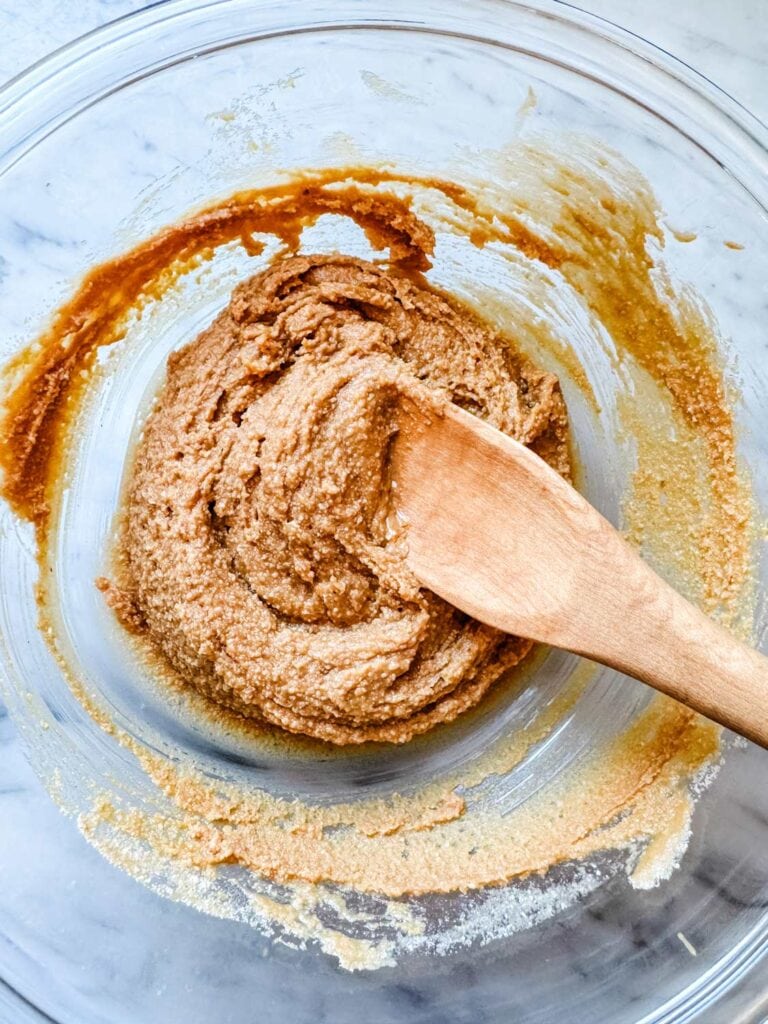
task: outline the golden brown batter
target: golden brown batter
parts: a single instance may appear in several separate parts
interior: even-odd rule
[[[297,256],[283,261],[236,288],[230,304],[211,327],[169,361],[168,380],[147,423],[134,462],[120,547],[120,589],[101,584],[123,619],[140,626],[186,680],[212,699],[244,715],[340,744],[379,740],[402,742],[474,705],[505,669],[518,662],[531,646],[467,618],[420,586],[405,565],[403,542],[388,526],[387,455],[402,394],[427,402],[455,401],[541,453],[561,472],[568,474],[565,408],[555,376],[540,372],[464,308],[396,273],[347,256]]]

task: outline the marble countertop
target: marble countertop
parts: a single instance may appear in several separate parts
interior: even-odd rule
[[[764,121],[768,121],[768,90],[766,86],[766,72],[768,68],[768,17],[765,0],[677,0],[673,4],[667,0],[582,0],[572,5],[614,22],[640,35],[684,61],[709,78]],[[18,3],[13,0],[0,0],[0,25],[3,41],[0,47],[0,84],[66,42],[107,22],[149,6],[144,0],[40,0],[35,3]]]
[[[582,0],[575,5],[627,27],[680,58],[719,85],[764,121],[768,122],[768,7],[766,0],[676,0],[675,4],[667,0]],[[74,827],[65,833],[55,827],[56,811],[24,760],[14,727],[0,706],[0,852],[13,846],[14,821],[32,806],[42,822],[51,822],[51,835],[57,834],[57,849],[44,848],[34,866],[19,862],[17,882],[31,893],[38,893],[41,882],[54,884],[56,866],[61,858],[72,857],[87,866],[73,875],[72,884],[83,885],[83,914],[90,914],[103,946],[103,957],[109,957],[113,942],[109,924],[99,920],[97,902],[87,893],[88,861],[98,856],[86,846]],[[69,40],[111,20],[149,6],[141,0],[38,0],[32,3],[0,0],[0,85]],[[757,1024],[768,1020],[768,1004],[764,988],[766,973],[762,972],[763,981],[745,983],[742,1024]],[[45,1019],[25,1013],[13,999],[0,991],[0,1024],[14,1024]],[[87,977],[60,977],[50,983],[87,987]],[[704,1018],[707,1024],[732,1024],[715,1015]],[[61,941],[66,941],[64,923]],[[332,1014],[322,1019],[332,1022]]]

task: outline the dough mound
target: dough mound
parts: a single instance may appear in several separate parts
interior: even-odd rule
[[[208,329],[169,359],[167,380],[146,423],[132,466],[119,542],[117,578],[106,594],[120,616],[140,630],[190,686],[238,714],[338,744],[378,741],[403,742],[476,704],[498,677],[527,653],[531,644],[477,623],[418,585],[404,561],[406,539],[391,523],[387,458],[402,396],[436,405],[452,400],[534,449],[565,475],[569,472],[566,412],[556,378],[535,368],[467,309],[398,272],[345,256],[294,256],[281,261],[237,287],[228,306]]]

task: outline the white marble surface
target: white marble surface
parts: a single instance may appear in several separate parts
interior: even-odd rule
[[[46,887],[60,884],[62,859],[73,865],[66,884],[80,888],[82,912],[98,942],[92,955],[101,963],[102,976],[111,974],[113,990],[102,1020],[107,1024],[117,1021],[149,1021],[146,1002],[132,1009],[131,1001],[140,986],[147,990],[156,987],[159,998],[165,986],[174,985],[183,993],[183,981],[154,974],[157,963],[139,955],[128,965],[115,960],[121,948],[112,922],[104,912],[87,882],[99,856],[83,843],[73,826],[69,831],[58,829],[57,813],[24,761],[11,722],[0,712],[0,849],[11,849],[15,844],[14,819],[32,808],[42,824],[40,848],[13,851],[20,870],[13,884],[25,890],[31,903],[45,898]],[[644,0],[582,0],[580,6],[637,32],[686,61],[721,86],[764,121],[768,120],[768,7],[766,0]],[[146,6],[141,0],[38,0],[34,3],[0,0],[0,83],[75,36]],[[228,962],[235,963],[234,947],[248,940],[217,922],[211,922],[211,950],[206,956],[207,967],[221,979],[221,984],[238,984],[238,979],[228,974]],[[61,973],[45,981],[47,986],[77,988],[86,1006],[91,965],[83,959],[79,976],[64,973],[72,922],[58,921],[54,945],[61,950]],[[752,1024],[768,1020],[763,983],[743,984],[739,1021]],[[0,1024],[11,1024],[38,1019],[0,991]],[[140,917],[145,900],[153,898],[135,886],[135,904],[128,913]],[[181,1001],[171,1024],[184,1021],[195,1008]],[[333,1023],[333,1008],[318,1008],[317,1019]],[[708,1024],[731,1024],[715,1012],[701,1019]],[[20,988],[29,991],[32,974],[14,979]],[[47,822],[56,838],[55,849],[45,842]],[[184,943],[184,938],[170,930],[163,941]],[[408,990],[402,985],[403,1013],[408,1008]],[[308,996],[297,993],[297,1012]],[[311,1011],[310,1005],[303,1005],[301,1020]]]
[[[642,36],[678,57],[708,77],[763,120],[768,122],[768,8],[764,0],[646,0],[583,0],[573,5],[612,21]],[[0,49],[0,84],[73,38],[106,22],[148,6],[143,0],[37,0],[33,3],[20,3],[15,0],[0,0],[0,28],[3,34]]]
[[[576,6],[607,19],[643,36],[686,62],[723,88],[764,121],[768,120],[768,89],[765,84],[768,65],[768,11],[764,0],[677,0],[673,3],[668,0],[581,0]],[[64,43],[106,22],[148,6],[143,0],[40,0],[34,3],[18,3],[13,0],[1,0],[0,7],[2,42],[0,46],[0,82],[4,81]]]

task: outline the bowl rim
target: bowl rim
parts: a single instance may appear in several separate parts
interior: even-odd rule
[[[49,53],[0,87],[0,176],[49,133],[109,93],[184,59],[194,59],[221,47],[224,37],[208,48],[192,46],[186,53],[174,48],[172,60],[160,54],[146,60],[157,46],[146,45],[161,26],[174,47],[180,30],[189,29],[191,20],[206,12],[206,27],[230,13],[243,14],[234,37],[239,43],[286,33],[347,29],[384,29],[443,32],[499,45],[498,35],[477,31],[481,22],[497,33],[505,19],[537,18],[547,24],[547,35],[564,31],[579,34],[582,66],[576,69],[619,91],[639,75],[646,74],[642,94],[631,97],[701,145],[701,141],[675,122],[698,115],[698,127],[723,144],[709,154],[726,167],[768,212],[768,127],[741,103],[706,76],[661,47],[599,15],[589,13],[564,0],[415,0],[282,0],[161,0],[102,25]],[[649,79],[656,75],[664,86],[664,101],[673,97],[678,110],[674,119],[656,108],[645,98]],[[588,50],[596,46],[599,51],[621,50],[624,69],[602,77]],[[749,186],[742,180],[744,169],[754,164]],[[526,53],[526,47],[507,40],[502,45]],[[121,48],[129,50],[129,65],[119,59]],[[249,19],[256,19],[248,35]]]
[[[733,96],[695,68],[663,48],[601,16],[587,12],[564,0],[286,0],[158,0],[137,11],[130,12],[65,43],[0,86],[0,178],[31,150],[70,119],[113,92],[175,64],[227,46],[224,36],[205,49],[193,46],[170,57],[145,43],[163,26],[167,31],[161,41],[172,48],[176,28],[198,27],[204,14],[218,17],[247,11],[256,23],[246,34],[241,24],[233,34],[239,43],[300,32],[365,29],[449,33],[483,43],[499,43],[489,35],[467,29],[484,17],[537,19],[586,41],[591,40],[599,52],[622,51],[628,79],[645,74],[658,77],[661,88],[669,88],[677,103],[674,116],[666,117],[650,103],[642,104],[701,147],[701,142],[677,122],[690,120],[722,143],[721,147],[702,146],[754,197],[768,217],[768,127]],[[735,985],[768,954],[768,921],[767,917],[752,928],[731,951],[703,975],[644,1018],[638,1024],[683,1024],[735,989]],[[10,997],[17,1012],[32,1012],[41,1022],[53,1019],[0,977],[0,1003]],[[585,52],[582,73],[596,75]],[[504,47],[530,53],[523,47],[504,43]],[[600,84],[618,87],[607,80],[598,78]]]

